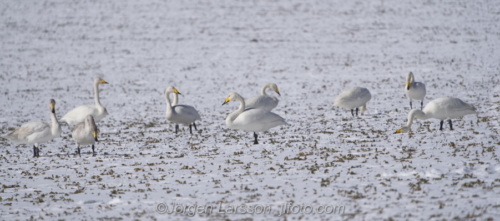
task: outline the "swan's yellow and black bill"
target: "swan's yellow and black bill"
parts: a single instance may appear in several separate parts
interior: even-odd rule
[[[108,84],[108,82],[106,82],[106,81],[101,79],[100,82],[103,84]]]
[[[174,88],[173,91],[173,92],[177,94],[181,94],[178,90]]]
[[[279,95],[280,97],[281,95],[278,89],[274,91]]]
[[[402,131],[401,127],[399,130],[398,128],[395,132],[395,134],[401,133]]]
[[[96,142],[98,141],[97,136],[97,132],[92,132],[92,134]]]
[[[221,105],[223,105],[229,102],[230,101],[230,97],[226,97],[224,103]]]
[[[406,82],[406,89],[409,90],[410,88],[411,83],[410,82]]]

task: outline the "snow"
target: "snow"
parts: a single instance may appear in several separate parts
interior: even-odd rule
[[[121,0],[99,1],[8,1],[1,4],[0,79],[0,134],[6,134],[26,122],[40,120],[49,121],[48,99],[56,99],[56,115],[60,117],[76,106],[93,103],[92,80],[99,75],[110,84],[100,86],[101,102],[111,114],[97,123],[100,130],[97,156],[92,156],[90,146],[82,147],[82,158],[74,154],[76,147],[70,136],[71,127],[63,126],[63,136],[41,145],[41,158],[32,158],[32,148],[0,139],[0,216],[2,220],[30,219],[127,219],[209,220],[216,219],[297,220],[473,219],[498,218],[500,165],[498,154],[500,96],[499,75],[500,5],[488,0],[470,1],[461,0],[425,1],[258,1],[139,1]],[[237,92],[246,98],[257,95],[264,83],[277,83],[281,93],[279,106],[273,111],[286,119],[290,126],[277,127],[259,135],[259,145],[253,145],[253,134],[226,129],[224,118],[238,107],[234,102],[221,106],[229,92]],[[477,108],[479,113],[453,120],[454,130],[439,131],[439,120],[415,121],[410,134],[394,134],[395,130],[406,123],[409,104],[403,92],[405,75],[410,71],[427,87],[426,103],[433,99],[446,96],[457,97]],[[203,119],[197,126],[202,132],[190,135],[187,126],[174,135],[174,125],[166,121],[163,90],[171,84],[181,92],[180,103],[195,106]],[[367,87],[372,94],[365,117],[353,118],[348,110],[332,107],[334,97],[347,88],[356,86]],[[169,209],[177,205],[182,213],[156,212],[159,205]],[[319,213],[317,208],[345,209],[342,214]],[[271,208],[270,212],[256,209]]]

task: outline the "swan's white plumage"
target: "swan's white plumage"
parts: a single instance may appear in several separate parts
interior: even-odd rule
[[[269,83],[269,84],[264,85],[261,89],[260,93],[261,95],[254,97],[245,100],[246,108],[258,108],[262,109],[269,110],[269,111],[273,109],[277,106],[279,101],[276,97],[269,95],[266,93],[266,89],[270,89],[274,91],[279,95],[280,95],[279,89],[278,89],[277,85],[273,83]]]
[[[266,131],[274,127],[282,125],[287,125],[284,119],[280,116],[267,110],[258,108],[246,108],[244,99],[238,94],[233,92],[234,93],[230,93],[223,104],[225,104],[232,100],[240,102],[239,108],[235,111],[228,115],[225,121],[228,128],[232,129],[236,129],[243,130],[249,132],[254,132],[255,139],[254,143],[257,144],[257,136],[256,132],[261,132]]]
[[[107,109],[100,104],[99,93],[98,85],[103,84],[107,84],[109,83],[99,77],[94,80],[94,95],[95,105],[84,105],[77,107],[70,111],[66,114],[60,119],[61,122],[65,122],[69,125],[75,125],[85,121],[87,115],[92,115],[95,121],[99,121],[108,115]]]
[[[464,116],[468,114],[476,114],[476,108],[468,104],[457,98],[449,97],[444,97],[433,100],[426,105],[422,110],[414,109],[409,112],[408,117],[407,125],[397,130],[396,133],[408,132],[413,122],[413,119],[416,118],[423,120],[427,119],[432,118],[438,119],[442,121],[448,119],[451,123],[451,119],[455,118],[459,118]]]
[[[371,98],[371,94],[367,88],[359,87],[355,87],[344,90],[340,93],[335,99],[333,106],[338,106],[347,109],[351,110],[359,107],[361,111],[361,115],[364,115],[364,113],[366,109],[366,104]]]
[[[77,153],[80,154],[80,146],[83,145],[92,145],[92,149],[95,154],[94,145],[97,140],[97,134],[98,130],[94,120],[93,116],[89,114],[86,118],[84,122],[79,123],[73,128],[72,133],[72,137],[75,142],[77,146]]]
[[[421,110],[423,106],[423,101],[425,97],[426,93],[426,88],[424,83],[419,82],[415,82],[415,80],[414,76],[412,72],[409,72],[406,77],[406,84],[404,89],[407,97],[410,102],[410,106],[412,109],[412,101],[413,99],[422,101],[421,102]]]
[[[164,93],[166,102],[166,119],[176,124],[182,124],[186,126],[190,126],[191,124],[195,125],[195,121],[202,120],[198,112],[194,107],[187,105],[172,105],[169,95],[174,92],[174,102],[177,102],[178,98],[175,98],[180,92],[172,86],[168,86]]]
[[[57,120],[55,113],[55,100],[50,98],[49,104],[50,108],[50,112],[51,122],[49,123],[41,121],[33,122],[24,123],[21,127],[3,137],[9,140],[15,144],[34,144],[34,156],[39,156],[38,152],[38,144],[46,142],[60,136],[62,132],[59,122]]]

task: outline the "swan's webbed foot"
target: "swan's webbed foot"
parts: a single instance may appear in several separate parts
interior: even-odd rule
[[[254,132],[254,144],[258,144],[258,140],[256,139],[258,139],[258,135]]]

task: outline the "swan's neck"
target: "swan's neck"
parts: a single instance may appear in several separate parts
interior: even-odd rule
[[[55,135],[59,135],[62,132],[61,129],[60,125],[55,115],[56,114],[51,111],[50,113],[51,121],[51,131],[52,135],[57,136]]]
[[[102,107],[101,103],[100,105],[99,93],[98,86],[98,82],[95,82],[94,85],[94,94],[95,106],[98,107]]]
[[[234,121],[239,115],[240,114],[245,110],[245,102],[243,98],[241,97],[235,97],[236,100],[240,102],[239,108],[235,111],[228,115],[226,119],[226,124],[230,129],[232,126]]]
[[[166,112],[168,113],[172,111],[172,105],[169,97],[170,93],[171,92],[167,92],[166,94],[165,92],[166,108]],[[174,102],[176,102],[175,98],[175,94],[174,97]]]
[[[267,85],[264,85],[261,89],[260,93],[262,94],[260,95],[268,95],[266,93],[266,89],[269,88],[269,85],[265,84]]]
[[[419,119],[424,120],[430,118],[422,111],[417,109],[413,109],[409,114],[408,116],[407,127],[410,127],[412,124],[415,117]]]

